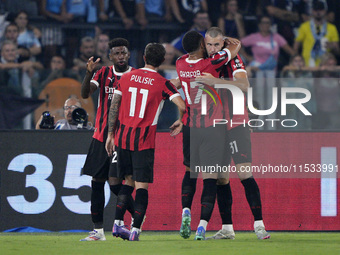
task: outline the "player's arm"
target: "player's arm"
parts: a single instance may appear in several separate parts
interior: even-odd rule
[[[178,89],[180,89],[182,87],[179,77],[172,79],[170,79],[170,82]]]
[[[112,156],[113,151],[115,150],[114,145],[114,129],[115,131],[118,115],[119,109],[121,102],[121,92],[117,90],[116,90],[112,101],[111,104],[109,112],[108,125],[108,134],[105,147],[107,152],[109,156]]]
[[[227,41],[226,46],[226,48],[228,48],[230,52],[231,56],[230,55],[230,59],[234,59],[237,55],[241,47],[241,42],[238,40],[234,38],[226,38],[226,40],[230,41],[231,39],[233,43],[228,43]]]
[[[212,74],[208,73],[202,73],[202,75],[197,77],[196,78],[195,80],[202,83],[212,86],[216,84],[224,84],[233,85],[239,88],[244,92],[247,92],[250,85],[249,82],[246,71],[241,71],[234,74],[234,80],[226,80],[214,77]]]
[[[227,64],[230,60],[235,58],[237,55],[239,51],[241,46],[241,42],[238,40],[233,38],[234,43],[232,43],[225,41],[225,44],[223,50],[215,54],[210,57],[211,63],[215,68],[218,68],[225,64]]]
[[[170,127],[170,135],[173,136],[174,136],[180,133],[182,129],[183,124],[182,121],[183,115],[186,109],[185,103],[181,97],[179,96],[175,97],[171,100],[171,101],[177,105],[179,112],[179,119],[174,122]]]
[[[95,69],[100,60],[100,58],[98,58],[94,63],[93,58],[93,56],[88,60],[86,68],[87,69],[86,74],[82,83],[81,92],[82,99],[83,98],[88,98],[97,88],[96,84],[95,84],[92,82],[91,81],[92,76]]]

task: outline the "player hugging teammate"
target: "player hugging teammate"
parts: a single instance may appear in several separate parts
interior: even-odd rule
[[[246,197],[254,217],[254,231],[259,239],[267,239],[271,237],[266,231],[263,223],[261,201],[258,186],[250,171],[245,173],[239,171],[242,166],[250,166],[252,161],[251,152],[250,129],[241,125],[227,126],[226,134],[216,129],[210,131],[212,119],[222,119],[217,116],[223,112],[223,119],[231,120],[235,123],[242,123],[245,118],[246,122],[248,118],[247,110],[244,115],[233,115],[231,92],[223,90],[219,91],[219,95],[222,101],[223,109],[218,109],[215,105],[210,103],[209,113],[204,116],[199,116],[200,111],[199,106],[195,105],[195,97],[200,90],[190,89],[192,80],[185,79],[184,74],[195,73],[192,68],[198,69],[201,76],[196,77],[196,82],[213,85],[220,83],[230,84],[238,87],[246,93],[249,84],[243,62],[237,53],[239,49],[234,44],[240,44],[237,40],[230,38],[225,39],[221,30],[215,26],[206,31],[205,45],[206,49],[197,43],[204,40],[199,33],[192,31],[188,32],[183,39],[183,45],[188,53],[177,60],[176,67],[181,83],[178,87],[182,86],[186,96],[187,111],[192,116],[185,116],[183,131],[183,143],[184,163],[186,170],[182,184],[182,220],[180,235],[184,238],[189,238],[191,231],[191,207],[196,188],[197,177],[192,173],[196,166],[217,165],[230,164],[230,155],[235,163],[238,175],[245,190]],[[228,176],[222,176],[217,176],[202,174],[203,180],[203,190],[201,200],[201,219],[196,233],[195,240],[205,240],[205,231],[213,209],[216,195],[222,222],[222,229],[213,236],[206,239],[235,239],[235,234],[233,228],[231,211],[232,203],[232,195]],[[199,141],[203,145],[200,149],[196,141],[202,138],[202,133],[197,136],[197,129],[204,128],[206,134],[215,133],[221,137],[225,136],[226,140],[208,137],[206,142]],[[221,148],[205,160],[204,156],[208,152],[212,152],[217,148]],[[225,159],[215,158],[222,150]],[[205,49],[210,57],[204,58]],[[228,80],[219,79],[219,77],[232,79]],[[189,48],[196,43],[196,47]],[[221,146],[228,150],[223,150]],[[212,163],[210,159],[214,159]]]

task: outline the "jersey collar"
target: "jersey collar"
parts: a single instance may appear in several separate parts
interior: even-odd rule
[[[203,59],[204,58],[202,58],[195,60],[190,60],[187,58],[186,57],[185,61],[190,64],[194,64],[198,62]]]
[[[118,72],[116,71],[114,66],[112,66],[113,72],[116,76],[122,76],[123,74],[131,71],[132,67],[130,65],[129,68],[124,72]]]
[[[146,67],[142,68],[139,68],[145,70],[152,72],[156,72],[158,71],[148,68],[144,68]]]

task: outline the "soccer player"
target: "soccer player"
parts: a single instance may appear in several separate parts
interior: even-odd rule
[[[245,105],[245,115],[233,115],[232,101],[233,99],[229,90],[221,90],[227,100],[224,104],[224,111],[227,119],[228,137],[228,144],[230,148],[232,157],[237,169],[237,173],[245,190],[246,197],[254,218],[254,229],[258,239],[267,239],[271,237],[265,230],[262,215],[262,210],[260,192],[257,184],[250,171],[241,172],[240,168],[250,169],[252,160],[250,132],[249,128],[241,123],[248,123],[248,113]],[[222,229],[208,239],[234,239],[235,235],[232,222],[232,196],[229,179],[222,178],[217,181],[217,199],[222,220]],[[239,55],[238,55],[221,69],[220,77],[227,80],[216,79],[211,76],[207,76],[210,84],[217,84],[224,83],[234,85],[240,88],[242,91],[247,92],[249,84],[245,67]],[[224,46],[223,33],[219,28],[212,27],[207,32],[205,38],[206,49],[209,55],[215,54]],[[196,80],[204,81],[204,77],[200,77]]]
[[[113,62],[113,66],[102,67],[93,76],[93,72],[101,59],[97,59],[95,62],[91,56],[87,63],[87,72],[82,84],[81,92],[82,98],[87,98],[98,89],[100,90],[98,101],[98,107],[96,116],[95,129],[93,137],[83,169],[83,174],[92,176],[92,181],[91,186],[92,190],[91,197],[91,215],[94,226],[94,230],[88,236],[80,241],[106,241],[103,228],[103,217],[105,197],[104,196],[104,184],[108,180],[111,192],[117,196],[122,186],[122,180],[117,178],[116,157],[110,158],[105,149],[105,144],[108,132],[108,121],[109,111],[115,87],[124,73],[130,72],[133,68],[128,65],[130,54],[128,48],[129,44],[127,40],[122,38],[116,38],[109,42],[110,53],[109,58]],[[133,201],[131,196],[128,210],[133,214]],[[120,233],[112,233],[118,235]]]
[[[136,187],[134,220],[129,238],[130,241],[139,241],[139,236],[141,231],[141,227],[148,205],[148,184],[153,182],[153,173],[155,142],[155,138],[158,118],[162,108],[164,99],[168,99],[177,105],[180,112],[180,119],[171,126],[171,135],[176,135],[181,131],[182,125],[181,119],[185,109],[185,104],[177,90],[169,81],[157,73],[157,68],[164,62],[165,49],[161,44],[155,43],[150,43],[145,47],[144,55],[145,67],[130,72],[122,76],[115,91],[114,98],[111,105],[109,120],[109,132],[106,143],[106,148],[108,155],[112,155],[113,151],[117,151],[118,165],[118,177],[125,178],[125,183],[119,193],[116,209],[116,217],[114,225],[123,228],[123,218],[128,205],[128,199]]]
[[[222,119],[222,109],[217,107],[211,108],[213,110],[209,114],[202,116],[196,100],[197,96],[200,91],[199,88],[192,89],[190,83],[196,76],[200,76],[204,72],[212,73],[215,77],[219,77],[219,69],[231,59],[235,57],[240,47],[239,42],[231,45],[209,58],[206,58],[206,52],[204,42],[204,37],[199,33],[195,31],[188,31],[183,38],[183,48],[189,53],[179,58],[176,63],[176,67],[180,82],[185,93],[187,110],[183,120],[184,125],[183,130],[183,144],[184,164],[186,167],[186,172],[183,179],[182,186],[182,222],[180,231],[180,235],[184,238],[189,238],[191,231],[190,225],[191,219],[191,207],[193,198],[196,188],[197,176],[191,176],[190,164],[194,165],[209,166],[218,164],[221,165],[225,156],[221,154],[225,149],[224,140],[225,134],[223,128],[219,127],[213,128],[213,119]],[[204,240],[206,228],[211,216],[213,210],[216,194],[216,175],[203,174],[203,190],[201,198],[201,219],[195,237],[196,240]],[[194,132],[195,139],[190,139],[190,132]],[[196,145],[196,139],[201,143]],[[195,149],[195,151],[190,151],[190,147]],[[195,142],[195,144],[190,144],[190,141]]]

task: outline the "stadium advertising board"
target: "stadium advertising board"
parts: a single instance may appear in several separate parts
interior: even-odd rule
[[[0,163],[1,193],[0,210],[0,231],[17,227],[28,226],[55,231],[78,229],[91,230],[92,226],[90,216],[90,177],[81,175],[81,171],[91,139],[92,132],[80,131],[14,131],[10,132],[2,131],[0,135],[0,146],[1,154]],[[340,230],[340,195],[338,166],[340,149],[338,142],[340,138],[340,133],[252,133],[253,153],[253,171],[261,191],[264,221],[268,230]],[[146,220],[143,230],[178,230],[181,222],[181,184],[184,168],[182,164],[182,140],[181,135],[174,138],[167,133],[157,133],[156,143],[154,184],[149,187],[150,201]],[[235,173],[231,173],[231,185],[233,197],[233,218],[235,230],[253,230],[253,219],[244,194],[243,188]],[[106,208],[104,218],[106,231],[111,230],[114,214],[114,196],[110,195],[109,187],[105,186]],[[200,209],[201,180],[199,180],[192,211],[192,226],[198,225]],[[216,205],[208,230],[218,230],[221,222]],[[127,213],[126,224],[131,220]]]

